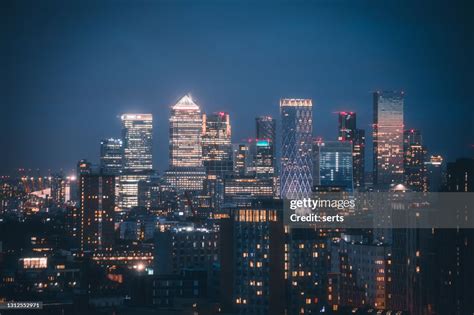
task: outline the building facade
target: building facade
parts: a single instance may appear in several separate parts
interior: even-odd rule
[[[343,141],[315,141],[313,151],[314,149],[314,185],[318,186],[333,187],[339,187],[346,191],[353,191],[353,169],[352,142]]]
[[[120,176],[119,191],[118,208],[122,210],[129,210],[134,207],[138,206],[138,185],[141,180],[148,180],[152,169],[152,141],[153,119],[151,114],[125,114],[121,116],[122,124],[123,159],[122,160],[123,165],[122,172]]]
[[[427,152],[426,148],[423,144],[420,130],[411,129],[404,132],[404,171],[406,184],[412,191],[428,191],[428,178],[425,164]]]
[[[122,163],[123,155],[123,143],[121,139],[110,138],[101,140],[100,145],[100,169],[103,174],[111,175],[115,175],[117,176],[121,174],[123,165]]]
[[[115,177],[112,175],[81,174],[79,184],[81,201],[79,214],[80,216],[80,247],[82,251],[104,250],[110,248],[114,243],[114,223],[113,219],[115,204]]]
[[[312,175],[312,99],[280,99],[280,109],[282,125],[282,145],[280,186],[281,198],[299,198],[304,197],[311,193],[312,183],[313,182]]]
[[[206,174],[203,166],[202,145],[203,122],[200,108],[189,95],[184,95],[171,109],[170,125],[169,152],[169,161],[170,167],[166,174],[166,179],[173,187],[179,191],[197,191],[203,189],[203,183]]]
[[[203,130],[202,139],[202,149],[203,163],[207,174],[217,175],[223,178],[223,177],[232,173],[233,169],[231,135],[232,135],[229,114],[224,112],[219,112],[209,115],[203,114],[203,122],[202,126]]]
[[[404,179],[403,160],[404,99],[404,92],[388,91],[380,92],[378,91],[373,93],[373,111],[374,115],[373,124],[373,176],[374,186],[380,189],[386,189],[393,185],[403,183]]]

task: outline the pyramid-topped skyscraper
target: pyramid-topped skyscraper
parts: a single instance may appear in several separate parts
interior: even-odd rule
[[[188,94],[178,100],[178,102],[171,107],[170,126],[169,151],[169,162],[170,168],[167,174],[168,179],[172,186],[179,190],[198,190],[202,189],[202,184],[205,174],[202,161],[202,116],[200,107],[194,101],[191,96]]]

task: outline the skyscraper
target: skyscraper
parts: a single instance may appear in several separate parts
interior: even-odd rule
[[[354,135],[356,127],[356,113],[354,112],[348,112],[342,111],[344,112],[339,112],[338,117],[339,129],[339,133],[338,140],[343,141],[353,141],[355,135]]]
[[[203,114],[203,122],[202,126],[203,130],[202,139],[202,153],[204,165],[206,169],[207,174],[217,175],[223,178],[226,175],[232,173],[233,169],[231,135],[231,126],[229,116],[229,114],[224,112],[220,112],[209,115]]]
[[[259,139],[267,139],[273,143],[275,143],[276,137],[276,124],[275,119],[269,116],[261,116],[256,118],[256,137]]]
[[[363,187],[365,183],[365,129],[356,129],[353,142],[353,167],[354,187]]]
[[[250,164],[251,157],[250,156],[250,148],[248,144],[246,143],[236,143],[238,144],[233,144],[233,156],[234,172],[236,175],[243,176],[247,174],[247,170]]]
[[[123,165],[124,173],[130,172],[135,173],[144,170],[152,170],[152,123],[153,119],[151,114],[123,114],[121,118],[123,126],[122,130],[123,150]]]
[[[306,196],[311,193],[312,183],[312,118],[312,99],[280,99],[280,109],[282,124],[282,145],[281,168],[281,198],[300,198]]]
[[[201,146],[202,140],[201,136],[203,127],[201,111],[199,107],[189,95],[185,95],[171,108],[170,127],[169,151],[170,157],[170,168],[183,167],[202,167],[202,148]]]
[[[148,180],[152,170],[152,114],[123,114],[121,118],[123,126],[122,131],[123,153],[123,170],[120,176],[119,199],[119,208],[123,210],[138,206],[138,183],[142,180]]]
[[[426,169],[428,182],[428,187],[430,192],[437,192],[441,191],[444,183],[443,179],[445,174],[445,164],[441,155],[432,155],[429,160],[425,162]]]
[[[474,192],[474,158],[461,158],[453,162],[449,162],[447,165],[447,191],[452,192]]]
[[[361,129],[357,129],[357,117],[355,112],[348,112],[344,111],[339,113],[338,117],[339,129],[338,141],[348,141],[352,143],[353,167],[353,173],[354,187],[362,187],[365,182],[365,130]]]
[[[202,137],[203,127],[201,111],[199,107],[189,95],[185,95],[171,108],[170,127],[169,151],[170,157],[170,168],[166,173],[167,180],[175,189],[183,191],[197,191],[203,189],[203,181],[205,177],[205,170],[203,166],[202,155]]]
[[[250,206],[237,207],[232,213],[233,217],[233,243],[231,247],[234,251],[233,267],[234,273],[233,295],[236,314],[284,314],[285,303],[284,288],[285,283],[284,272],[284,240],[285,236],[281,213],[283,204],[272,200],[254,201]]]
[[[254,159],[255,169],[257,176],[274,177],[276,172],[276,124],[275,119],[269,116],[261,116],[256,118],[256,132],[255,155]]]
[[[314,184],[320,186],[340,187],[347,191],[353,191],[353,173],[352,150],[352,143],[347,141],[330,141],[324,142],[320,141],[316,141],[313,148],[314,152]]]
[[[274,147],[270,139],[257,139],[254,143],[254,152],[253,161],[256,177],[274,177],[275,172],[274,157]]]
[[[428,191],[428,181],[425,162],[427,151],[425,147],[423,146],[421,133],[419,130],[411,129],[404,132],[404,171],[406,184],[411,190],[418,191]]]
[[[108,138],[110,139],[104,139],[100,141],[101,146],[100,151],[100,169],[103,174],[112,175],[119,175],[122,171],[122,163],[123,153],[122,140],[120,139]]]
[[[81,200],[79,213],[80,217],[80,246],[82,251],[100,250],[110,248],[114,242],[114,225],[113,218],[115,203],[115,177],[111,175],[85,174],[81,174],[79,183],[80,195]]]
[[[404,101],[404,92],[398,92],[394,91],[382,92],[376,91],[373,95],[374,116],[373,127],[373,145],[374,171],[373,176],[375,186],[380,189],[386,189],[392,185],[403,183],[404,179],[403,160],[403,131],[404,117],[403,113]]]

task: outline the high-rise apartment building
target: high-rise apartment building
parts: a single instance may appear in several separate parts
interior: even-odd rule
[[[282,125],[282,144],[280,188],[282,198],[300,198],[310,195],[313,181],[312,176],[312,99],[280,99],[280,109]]]
[[[80,209],[79,213],[80,219],[80,247],[82,251],[105,250],[110,248],[114,243],[114,223],[113,219],[115,204],[115,176],[111,175],[87,174],[82,174],[79,179],[80,203]]]
[[[379,189],[386,189],[395,184],[399,184],[404,182],[404,176],[403,163],[404,159],[403,152],[404,102],[404,92],[389,91],[380,92],[378,91],[373,93],[373,158],[374,160],[373,165],[374,169],[373,176],[374,185]]]
[[[285,281],[284,276],[284,230],[281,213],[282,209],[282,204],[272,200],[268,201],[259,200],[249,206],[236,208],[233,212],[233,245],[234,253],[233,258],[234,280],[233,289],[235,314],[284,314],[285,301],[284,288]]]

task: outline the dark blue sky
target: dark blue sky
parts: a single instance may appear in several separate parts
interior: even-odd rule
[[[154,116],[154,137],[155,167],[162,171],[167,165],[168,126],[169,106],[185,93],[190,91],[205,112],[224,110],[230,112],[235,141],[254,134],[254,117],[263,114],[278,116],[279,97],[312,98],[314,103],[314,134],[330,139],[336,138],[337,110],[352,110],[358,113],[358,126],[371,132],[372,106],[371,90],[402,89],[406,92],[405,123],[407,127],[420,128],[430,152],[446,155],[450,160],[460,156],[472,156],[474,138],[473,115],[473,11],[467,2],[443,2],[361,1],[299,1],[287,2],[265,1],[214,1],[208,2],[186,1],[57,1],[2,1],[0,5],[1,24],[0,79],[0,173],[10,172],[13,168],[72,169],[80,157],[98,161],[99,139],[120,136],[119,114],[126,112],[151,112]]]

